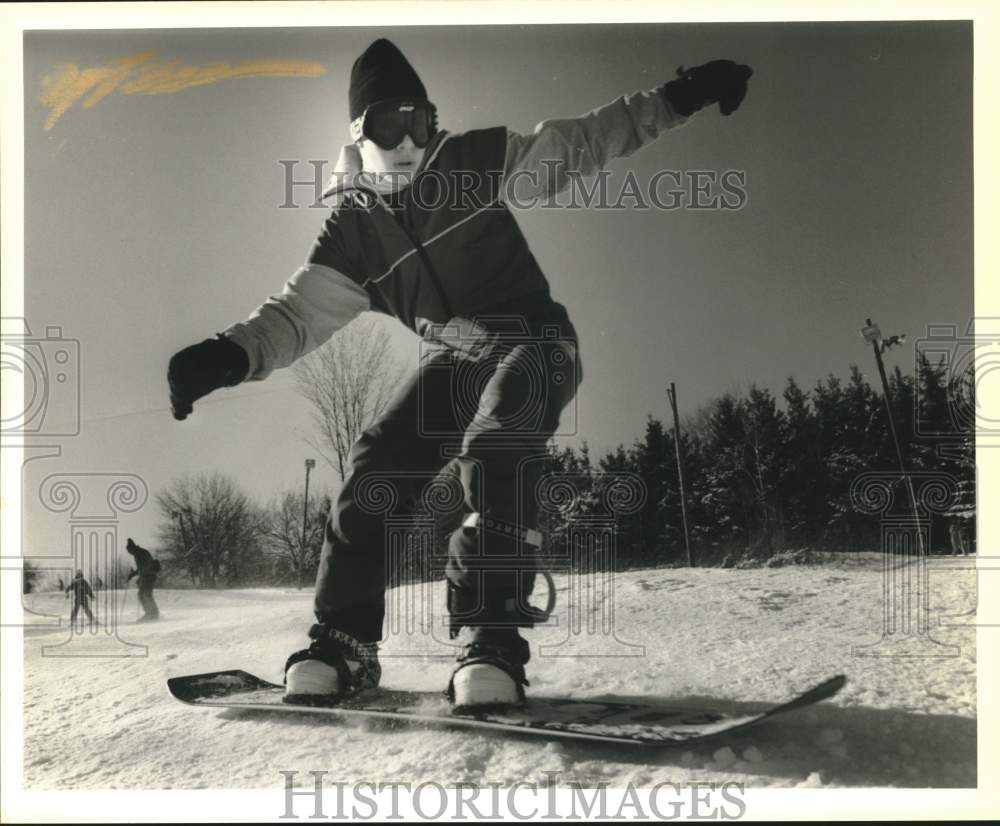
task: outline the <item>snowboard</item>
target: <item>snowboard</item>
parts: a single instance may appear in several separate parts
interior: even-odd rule
[[[183,703],[204,708],[257,710],[285,714],[301,713],[346,718],[371,718],[434,725],[447,725],[574,740],[659,747],[694,743],[740,731],[776,716],[832,697],[846,684],[846,676],[837,675],[780,704],[750,715],[728,715],[712,709],[672,708],[653,699],[642,702],[531,696],[522,704],[498,709],[478,709],[474,712],[452,710],[443,693],[396,690],[378,687],[329,706],[283,703],[284,687],[264,680],[240,669],[168,678],[169,694]]]

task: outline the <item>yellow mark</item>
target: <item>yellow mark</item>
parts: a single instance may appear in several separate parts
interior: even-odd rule
[[[244,61],[232,66],[222,63],[199,66],[180,65],[177,60],[148,62],[157,52],[146,52],[122,57],[105,66],[80,69],[76,64],[58,64],[54,73],[43,78],[43,90],[39,100],[50,110],[43,127],[48,131],[69,108],[86,96],[81,105],[85,108],[91,108],[108,95],[115,91],[125,94],[149,94],[172,93],[185,89],[231,79],[255,77],[316,77],[325,73],[324,65],[314,62],[272,59]]]

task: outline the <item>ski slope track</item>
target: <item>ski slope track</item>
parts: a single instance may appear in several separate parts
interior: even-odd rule
[[[298,771],[301,785],[313,782],[307,772],[326,769],[339,782],[483,783],[551,782],[614,786],[736,781],[751,787],[837,787],[964,788],[976,786],[976,705],[974,572],[932,563],[930,581],[932,637],[959,649],[956,657],[852,657],[852,647],[875,643],[882,635],[882,576],[875,553],[867,564],[748,569],[651,569],[614,575],[612,637],[581,637],[592,651],[574,654],[567,646],[569,577],[556,575],[558,625],[527,631],[533,653],[528,672],[533,694],[579,698],[656,699],[684,708],[715,708],[726,714],[752,714],[834,674],[847,674],[848,684],[836,697],[716,741],[651,750],[419,725],[186,707],[172,700],[165,687],[168,677],[239,667],[280,683],[285,657],[302,644],[311,616],[311,592],[277,589],[161,591],[156,595],[164,618],[159,623],[135,624],[134,594],[129,594],[120,638],[146,646],[145,657],[44,657],[41,649],[67,639],[66,603],[58,593],[28,596],[32,610],[62,616],[62,627],[25,628],[24,784],[27,789],[156,789],[275,788],[284,783],[279,771]],[[415,632],[391,634],[382,649],[384,687],[437,692],[447,684],[452,657],[442,643]],[[607,600],[591,600],[591,615],[607,619]],[[389,596],[415,599],[419,586],[407,585]],[[443,584],[435,583],[435,606],[442,598]]]

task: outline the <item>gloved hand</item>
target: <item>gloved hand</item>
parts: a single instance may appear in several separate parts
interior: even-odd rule
[[[168,378],[172,411],[175,419],[183,420],[193,411],[193,402],[221,387],[234,386],[243,381],[249,370],[249,358],[241,346],[220,335],[214,339],[209,339],[181,350],[171,358],[168,369]]]
[[[126,546],[129,551],[134,550],[136,546],[133,540],[129,537],[127,540],[127,542]]]
[[[718,103],[721,114],[729,115],[739,107],[747,92],[747,82],[753,73],[751,67],[728,60],[715,60],[708,63],[685,70],[680,66],[677,71],[678,78],[661,87],[662,93],[678,114],[686,117],[713,103]]]

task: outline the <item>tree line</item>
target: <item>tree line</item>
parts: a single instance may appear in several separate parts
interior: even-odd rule
[[[857,365],[852,365],[846,382],[831,374],[807,391],[789,377],[783,393],[783,407],[768,390],[752,384],[745,393],[727,393],[701,407],[681,425],[681,450],[689,529],[695,565],[720,565],[745,560],[765,560],[781,552],[802,548],[837,551],[880,550],[881,528],[879,517],[859,510],[851,501],[851,484],[862,472],[883,471],[898,484],[895,507],[909,507],[888,425],[884,396],[870,385]],[[553,451],[550,469],[582,478],[573,512],[549,518],[546,531],[558,539],[574,523],[598,511],[600,487],[627,473],[641,480],[645,495],[641,507],[619,518],[616,542],[619,566],[684,563],[685,551],[674,430],[650,415],[643,434],[628,447],[621,445],[595,460],[586,445]],[[961,518],[967,532],[974,532],[975,494],[975,439],[971,377],[950,377],[944,362],[933,365],[921,357],[915,375],[904,375],[897,366],[889,378],[894,415],[907,472],[934,472],[952,475],[958,492],[948,515],[931,516],[930,551],[948,550],[948,518]]]

